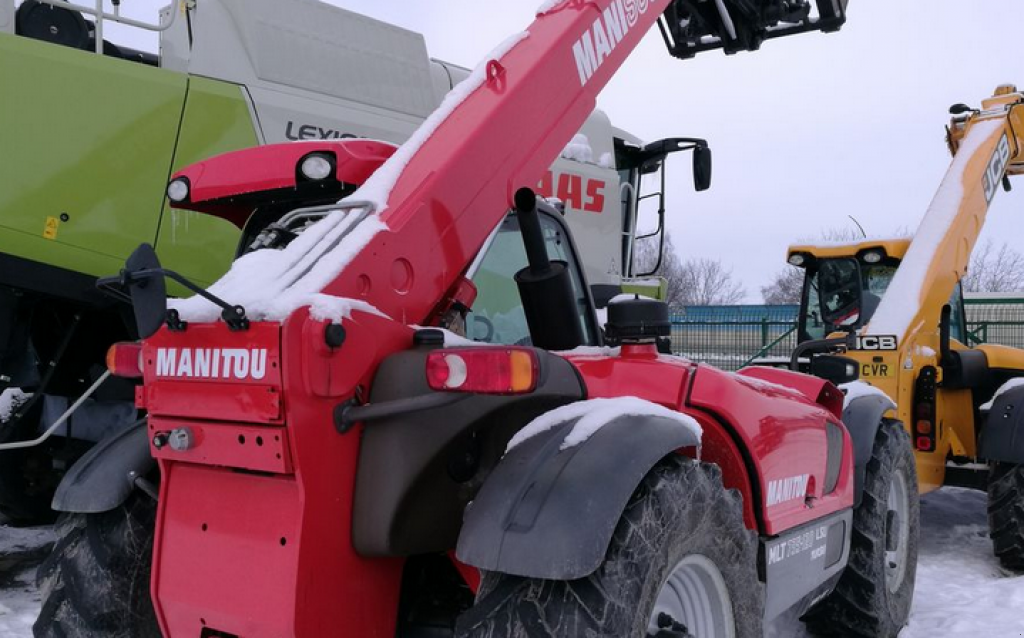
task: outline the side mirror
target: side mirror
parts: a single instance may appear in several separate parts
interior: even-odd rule
[[[697,145],[693,151],[693,173],[695,190],[699,192],[709,189],[711,185],[712,175],[712,150],[707,146]]]
[[[142,243],[126,260],[125,271],[135,318],[140,338],[147,338],[156,333],[165,321],[167,310],[167,302],[166,285],[156,253],[153,247],[147,243]],[[132,277],[137,273],[143,276]]]
[[[810,357],[810,374],[814,376],[828,380],[837,385],[853,382],[859,379],[859,364],[856,360],[846,357],[835,355],[821,355]]]
[[[165,276],[153,247],[144,242],[130,255],[119,275],[115,276],[99,278],[96,283],[97,288],[102,292],[132,305],[139,339],[145,339],[157,332],[165,320],[167,311]]]

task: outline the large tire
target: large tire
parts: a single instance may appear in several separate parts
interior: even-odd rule
[[[563,638],[578,637],[639,638],[658,633],[650,628],[656,609],[663,610],[658,595],[668,590],[666,582],[686,561],[696,560],[713,566],[722,579],[737,638],[762,638],[764,591],[757,574],[757,539],[755,533],[744,528],[741,497],[736,491],[723,489],[719,468],[672,455],[653,469],[639,486],[620,519],[603,563],[593,575],[573,581],[554,581],[516,577],[492,572],[484,573],[476,604],[460,618],[456,635],[465,638]],[[660,635],[687,637],[691,635],[678,626]],[[683,625],[690,619],[672,616]]]
[[[879,427],[866,471],[861,503],[854,513],[850,557],[849,562],[835,590],[803,617],[812,633],[822,636],[854,636],[868,638],[895,638],[909,617],[916,576],[919,528],[919,500],[915,459],[909,435],[900,422],[886,419]],[[889,513],[897,510],[897,501],[906,515]]]
[[[993,542],[993,551],[1003,567],[1014,572],[1024,572],[1024,465],[1005,463],[995,463],[991,466],[988,488],[988,511],[990,535]]]
[[[52,523],[58,515],[51,508],[51,500],[62,475],[53,469],[53,439],[37,446],[0,452],[0,513],[16,525],[32,525]],[[38,435],[37,426],[41,413],[41,404],[36,404],[22,418],[16,419],[13,412],[11,418],[0,421],[0,444],[33,439]]]
[[[157,502],[137,491],[120,508],[100,514],[64,514],[56,524],[57,540],[52,553],[39,569],[38,579],[43,602],[40,614],[32,629],[36,638],[161,638],[150,596],[150,576]]]

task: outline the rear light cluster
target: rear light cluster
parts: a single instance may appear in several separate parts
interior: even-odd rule
[[[428,355],[426,366],[427,381],[431,389],[438,391],[452,391],[491,394],[518,394],[531,392],[536,388],[539,364],[536,352],[527,348],[503,347],[473,347],[467,348],[435,350]]]
[[[113,344],[109,349],[106,356],[106,365],[112,375],[127,378],[139,378],[143,376],[143,368],[142,347],[141,343],[125,342]]]
[[[935,426],[936,412],[936,369],[932,366],[925,366],[921,371],[915,383],[914,400],[912,417],[915,448],[920,451],[929,452],[936,451],[936,430]]]

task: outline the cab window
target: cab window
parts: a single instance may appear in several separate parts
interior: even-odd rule
[[[834,332],[855,329],[869,322],[896,273],[898,262],[891,260],[875,264],[860,263],[855,258],[829,258],[808,269],[801,308],[800,326],[801,340],[822,339]]]
[[[530,345],[532,341],[514,275],[528,264],[517,218],[510,214],[503,222],[471,279],[479,292],[466,321],[467,336],[474,341],[512,345]],[[540,220],[549,259],[568,262],[572,278],[572,286],[578,309],[577,318],[583,330],[586,345],[597,345],[597,338],[579,265],[564,228],[559,221],[546,214],[540,214]]]

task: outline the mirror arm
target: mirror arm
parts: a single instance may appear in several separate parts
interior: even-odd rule
[[[125,301],[131,302],[130,297],[116,287],[127,288],[133,285],[145,286],[146,280],[161,276],[174,280],[189,290],[213,303],[222,309],[221,315],[225,322],[234,330],[243,330],[248,328],[249,322],[246,317],[244,308],[239,305],[233,306],[174,271],[160,268],[133,271],[123,270],[116,276],[105,277],[97,279],[96,287],[106,294]]]
[[[951,358],[951,319],[952,309],[949,304],[944,304],[941,310],[940,319],[940,365],[947,365]]]

